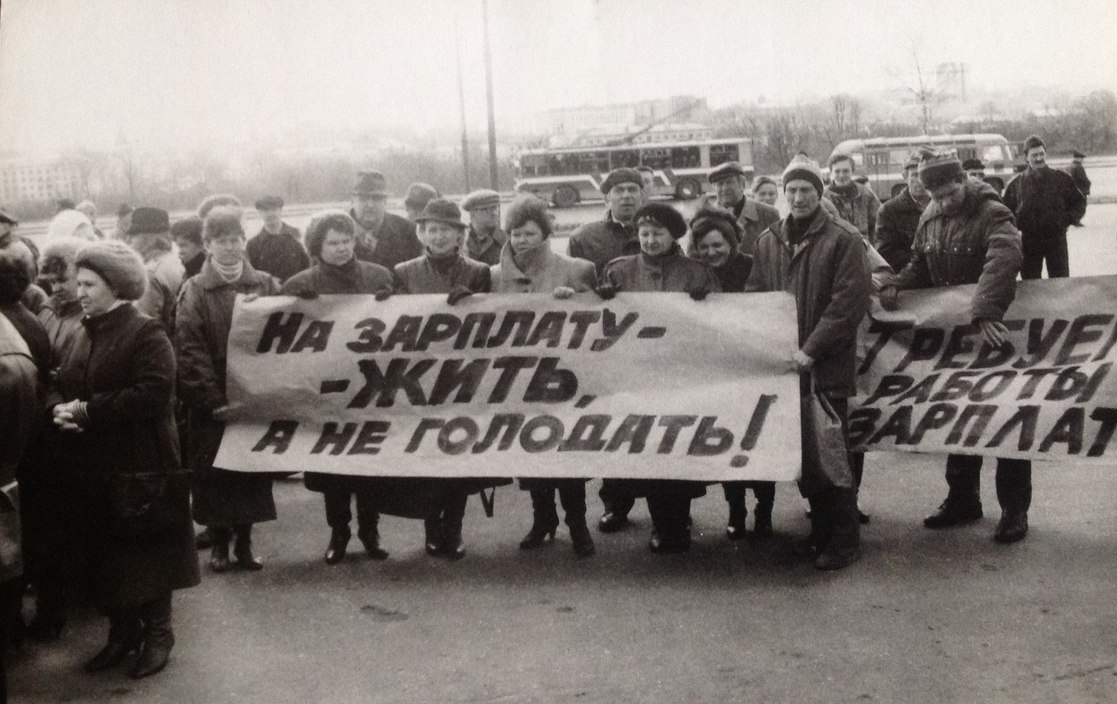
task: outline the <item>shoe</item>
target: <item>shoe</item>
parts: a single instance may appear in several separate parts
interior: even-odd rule
[[[537,517],[534,521],[529,531],[520,542],[519,546],[521,550],[528,550],[537,548],[552,541],[555,536],[558,524],[558,519],[556,515],[553,521],[544,521]]]
[[[448,535],[442,545],[441,554],[450,560],[454,561],[462,559],[466,555],[466,550],[460,533],[453,535]]]
[[[251,526],[237,529],[236,540],[233,552],[237,566],[243,570],[252,571],[258,571],[263,569],[263,562],[253,554],[251,540]]]
[[[871,516],[857,508],[858,523],[862,525],[868,525],[871,521]]]
[[[746,528],[747,510],[743,505],[735,504],[731,504],[726,530],[726,538],[732,542],[746,538]]]
[[[923,522],[924,526],[929,529],[945,528],[967,524],[979,520],[984,516],[980,502],[961,504],[948,498],[939,505],[935,512],[925,518]]]
[[[650,551],[656,554],[663,554],[680,553],[688,551],[690,547],[690,535],[689,531],[673,536],[666,535],[657,530],[653,529],[649,544]]]
[[[222,573],[228,571],[230,567],[229,552],[229,544],[227,540],[220,540],[213,543],[211,549],[210,570],[216,573]]]
[[[861,556],[861,549],[859,544],[845,549],[827,548],[817,555],[814,561],[814,565],[815,569],[830,571],[844,568],[856,562]]]
[[[599,532],[610,533],[617,532],[623,529],[628,525],[629,521],[626,515],[608,511],[600,519],[598,523]]]
[[[440,519],[427,519],[424,521],[425,535],[425,551],[432,557],[441,555],[442,533],[442,524]]]
[[[1011,543],[1021,541],[1027,536],[1028,528],[1027,511],[1004,511],[994,533],[994,540],[999,543]]]
[[[335,565],[341,562],[345,557],[348,543],[352,534],[348,531],[334,530],[332,531],[330,541],[324,556],[324,561],[329,565]]]
[[[110,618],[109,640],[103,648],[83,665],[83,670],[88,673],[95,673],[115,667],[123,662],[130,652],[140,652],[142,642],[141,625],[139,621],[128,618],[119,618],[114,616]]]
[[[377,531],[357,534],[360,540],[365,549],[366,554],[372,559],[377,560],[384,560],[389,557],[389,553],[381,548],[379,544],[379,536]]]
[[[584,520],[579,523],[573,523],[569,527],[573,550],[575,554],[581,557],[587,557],[595,554],[595,545],[593,541],[592,536]]]
[[[169,593],[165,600],[148,604],[145,617],[142,637],[143,645],[138,659],[128,673],[132,679],[141,679],[156,674],[164,669],[168,661],[170,652],[175,642],[172,626],[171,599]]]
[[[164,669],[169,659],[170,645],[144,643],[140,656],[128,674],[132,679],[141,679],[156,674]]]

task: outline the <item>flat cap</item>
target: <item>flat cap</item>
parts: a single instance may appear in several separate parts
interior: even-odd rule
[[[486,208],[500,203],[500,195],[495,191],[487,189],[479,189],[468,194],[464,199],[461,206],[463,210],[468,211],[478,208]]]
[[[268,195],[263,197],[262,197],[255,202],[255,207],[258,211],[282,209],[285,204],[283,198],[276,196]]]
[[[1071,154],[1073,158],[1082,159],[1086,158],[1085,154],[1078,150],[1073,150]]]
[[[749,174],[739,162],[735,161],[728,161],[711,170],[708,176],[708,181],[712,184],[732,176],[741,176],[747,178]]]
[[[966,171],[977,170],[984,172],[985,166],[980,159],[973,158],[965,160],[962,164],[962,169]]]

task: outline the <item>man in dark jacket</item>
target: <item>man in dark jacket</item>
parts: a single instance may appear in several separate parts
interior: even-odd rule
[[[295,274],[309,267],[310,260],[302,244],[300,231],[282,220],[283,199],[276,196],[266,196],[255,201],[255,206],[263,220],[263,225],[258,234],[248,241],[246,251],[249,262],[255,269],[273,275],[281,282],[285,281]]]
[[[770,226],[780,219],[779,211],[773,207],[747,197],[749,177],[748,172],[735,160],[720,165],[709,173],[708,179],[716,191],[718,205],[732,212],[742,230],[742,235],[739,249],[741,253],[752,256],[756,240]]]
[[[1076,186],[1082,194],[1088,198],[1091,188],[1091,182],[1086,173],[1083,162],[1086,155],[1075,149],[1072,153],[1072,163],[1064,169],[1068,175],[1070,175]],[[1071,224],[1077,227],[1083,226],[1080,219]]]
[[[846,426],[848,419],[848,398],[855,394],[856,330],[869,308],[872,282],[863,236],[848,222],[832,218],[820,205],[824,187],[817,163],[797,155],[783,172],[783,185],[792,213],[768,229],[757,241],[753,268],[745,291],[788,291],[796,298],[800,347],[791,360],[801,375],[803,392],[810,393],[807,382],[813,377],[813,387],[826,396]],[[803,547],[806,554],[813,555],[815,568],[829,570],[844,568],[861,557],[857,495],[852,476],[841,478],[826,473],[804,452],[803,479],[799,487],[811,505],[812,534]],[[814,429],[803,427],[804,436]]]
[[[878,211],[876,218],[876,230],[874,244],[879,253],[885,259],[895,272],[901,271],[907,264],[911,257],[911,249],[919,219],[930,198],[918,177],[918,157],[914,156],[905,164],[904,174],[907,185],[900,193],[883,204]]]
[[[472,259],[492,266],[500,262],[501,250],[508,238],[507,234],[500,228],[500,195],[495,190],[481,189],[467,194],[460,208],[469,214],[470,224],[466,235],[463,254]]]
[[[602,220],[581,225],[573,231],[569,239],[568,252],[570,256],[588,260],[594,264],[598,278],[602,276],[606,264],[618,257],[638,254],[640,250],[636,229],[633,223],[635,212],[645,200],[643,181],[640,172],[629,168],[618,168],[609,173],[600,186],[608,208]]]
[[[185,270],[184,281],[200,273],[207,256],[205,251],[203,237],[203,222],[201,218],[191,215],[171,225],[171,236]]]
[[[1037,279],[1041,277],[1045,260],[1049,278],[1069,277],[1069,259],[1066,235],[1067,227],[1083,218],[1086,206],[1086,199],[1066,173],[1052,169],[1046,164],[1046,153],[1044,143],[1037,135],[1031,135],[1025,142],[1026,170],[1007,185],[1004,195],[1004,203],[1014,214],[1022,236],[1023,258],[1021,273],[1022,279]]]
[[[375,170],[358,172],[357,180],[352,190],[352,207],[349,214],[357,224],[356,256],[359,260],[371,262],[392,269],[395,265],[422,255],[423,247],[417,236],[415,223],[386,210],[388,196],[384,174]]]
[[[919,176],[933,199],[920,220],[910,263],[879,295],[885,309],[897,308],[897,290],[969,284],[977,284],[971,303],[970,318],[980,329],[987,344],[994,348],[1002,347],[1007,330],[1001,320],[1015,296],[1015,281],[1022,259],[1020,234],[1014,224],[1013,217],[989,184],[968,182],[955,155],[927,150],[921,158]],[[946,476],[949,494],[936,511],[924,520],[925,527],[934,529],[960,525],[979,520],[983,515],[979,491],[982,456],[951,455],[947,457]],[[1027,513],[1031,498],[1031,462],[1026,460],[997,458],[996,492],[1003,512],[994,537],[999,543],[1023,540],[1028,530]]]
[[[858,230],[866,242],[873,242],[876,225],[876,216],[881,204],[877,196],[866,186],[854,180],[854,163],[852,157],[847,154],[836,152],[828,160],[831,182],[822,195],[836,207],[841,218],[853,224]]]

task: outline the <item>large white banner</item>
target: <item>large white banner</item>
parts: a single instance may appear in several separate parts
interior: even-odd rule
[[[1117,275],[1018,282],[1016,297],[1004,321],[1009,331],[1007,344],[996,350],[988,345],[968,315],[975,286],[963,286],[901,293],[899,312],[874,311],[861,334],[862,356],[859,379],[860,394],[850,417],[851,442],[869,450],[880,449],[1038,459],[1087,459],[1117,464],[1113,438],[1117,422],[1117,377],[1112,370],[1117,357]]]
[[[620,294],[609,302],[587,293],[562,302],[547,295],[476,295],[449,307],[443,295],[396,296],[380,303],[371,296],[269,297],[237,302],[229,342],[227,392],[232,412],[215,465],[241,471],[314,471],[362,475],[663,478],[717,481],[736,479],[795,480],[800,470],[799,382],[788,361],[797,348],[795,303],[789,293],[714,294],[699,302],[682,293]]]

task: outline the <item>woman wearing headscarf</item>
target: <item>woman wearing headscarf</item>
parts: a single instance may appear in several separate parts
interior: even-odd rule
[[[94,242],[82,248],[75,257],[78,297],[85,315],[82,328],[62,355],[55,388],[47,403],[60,456],[68,464],[82,500],[81,510],[68,517],[76,525],[72,535],[88,558],[93,595],[109,617],[108,643],[84,666],[88,673],[118,666],[132,650],[141,653],[128,674],[137,679],[163,670],[174,642],[171,611],[172,591],[199,583],[186,486],[174,479],[179,473],[179,446],[173,415],[176,358],[163,324],[139,312],[130,302],[142,297],[147,277],[141,258],[125,244],[115,240]]]
[[[178,301],[175,345],[179,363],[179,394],[187,412],[187,464],[195,473],[193,517],[200,524],[208,527],[212,540],[210,567],[214,572],[225,572],[233,564],[245,570],[260,570],[264,564],[252,553],[251,525],[276,519],[271,476],[225,470],[213,465],[224,431],[224,415],[228,403],[225,393],[227,343],[237,294],[276,295],[280,284],[270,275],[254,270],[245,256],[246,239],[239,208],[221,205],[210,211],[204,221],[203,236],[208,256],[199,274],[185,281]],[[232,564],[228,547],[235,536]]]
[[[421,214],[416,217],[420,240],[424,247],[424,255],[396,264],[393,270],[396,292],[403,294],[445,294],[450,305],[473,293],[488,293],[491,283],[489,266],[466,258],[460,252],[466,230],[459,207],[451,201],[438,198],[430,200]],[[410,484],[425,505],[425,549],[429,555],[459,559],[466,554],[462,538],[462,525],[469,494],[494,484],[478,478],[432,479],[409,480],[400,484]]]
[[[294,275],[283,284],[279,293],[314,299],[320,294],[380,294],[390,294],[393,284],[391,272],[383,266],[359,260],[355,257],[356,225],[352,218],[342,210],[327,210],[315,214],[307,227],[304,239],[307,252],[314,263],[310,268]],[[357,533],[368,555],[374,559],[385,559],[390,555],[380,547],[378,527],[379,515],[376,503],[376,488],[385,481],[376,478],[309,472],[303,473],[306,488],[323,494],[327,522],[331,529],[331,536],[324,558],[326,564],[335,565],[344,558],[351,535],[351,502],[355,498],[357,510]]]
[[[752,269],[752,257],[739,251],[741,230],[739,225],[729,212],[719,208],[708,208],[699,211],[690,223],[692,255],[709,265],[717,275],[723,293],[742,293]],[[723,492],[729,507],[729,517],[726,529],[728,540],[739,540],[746,537],[746,489],[751,488],[757,501],[754,523],[754,535],[763,539],[772,535],[771,519],[775,493],[775,483],[768,481],[733,481],[723,483]]]
[[[506,215],[505,232],[509,233],[509,239],[502,248],[500,262],[492,267],[493,293],[550,293],[559,299],[568,298],[577,292],[592,291],[596,284],[595,268],[591,262],[553,252],[549,239],[553,229],[551,217],[546,202],[533,196],[523,196],[512,203]],[[553,539],[559,522],[555,501],[556,489],[565,512],[565,520],[570,532],[574,552],[580,556],[593,555],[595,547],[586,523],[585,479],[525,479],[520,479],[520,488],[530,492],[533,510],[533,523],[528,533],[520,542],[521,549],[534,549]]]
[[[712,269],[705,264],[685,256],[677,242],[687,231],[686,222],[677,210],[666,203],[653,201],[644,204],[635,212],[634,221],[637,227],[641,253],[615,259],[607,265],[603,274],[605,295],[611,290],[630,292],[687,292],[695,301],[704,299],[709,292],[721,292],[720,283]],[[632,487],[636,495],[646,495],[653,526],[649,547],[654,553],[683,552],[690,548],[689,508],[692,498],[705,495],[705,487],[702,482],[675,480],[633,480]]]

